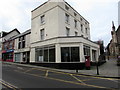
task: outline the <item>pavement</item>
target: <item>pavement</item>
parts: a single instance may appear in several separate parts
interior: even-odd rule
[[[83,69],[85,70],[78,70],[78,73],[76,74],[80,74],[94,76],[103,77],[110,78],[108,77],[113,78],[120,78],[120,74],[119,69],[120,71],[120,66],[117,66],[116,61],[118,59],[109,59],[111,60],[107,60],[105,61],[107,62],[102,65],[98,67],[99,73],[99,75],[97,75],[97,70],[96,66],[91,66],[91,69],[89,70]],[[38,67],[48,69],[50,69],[63,72],[72,73],[76,73],[76,70],[72,70],[60,69],[49,68],[47,67],[35,66],[27,64],[20,64],[16,63],[6,62],[7,63],[19,65],[31,67]]]
[[[111,60],[106,60],[106,63],[102,64],[104,65],[98,66],[99,75],[97,75],[97,67],[95,66],[91,66],[91,69],[89,70],[84,70],[86,69],[82,70],[78,70],[78,74],[92,75],[95,76],[107,77],[120,78],[120,66],[117,66],[116,60],[118,59],[109,59]],[[73,70],[60,70],[62,71],[75,73],[77,71]]]

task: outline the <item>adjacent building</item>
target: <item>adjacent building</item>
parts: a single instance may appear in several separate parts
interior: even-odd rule
[[[116,30],[113,22],[112,31],[111,32],[112,38],[110,42],[107,47],[107,50],[109,55],[114,56],[120,55],[120,24],[117,30]]]
[[[32,11],[31,26],[30,44],[31,42],[30,62],[32,63],[34,62],[49,65],[57,64],[61,64],[66,63],[67,65],[77,63],[85,63],[85,56],[90,56],[90,58],[91,62],[95,62],[99,60],[98,59],[100,53],[99,48],[100,48],[98,44],[95,43],[90,40],[90,29],[89,22],[83,17],[73,8],[66,2],[65,1],[59,2],[51,2],[51,0],[49,0]]]
[[[7,35],[7,32],[1,31],[0,34],[0,62],[2,59],[2,45],[4,38],[5,35]]]
[[[14,49],[14,62],[28,63],[29,63],[30,57],[30,36],[31,30],[30,29],[20,34],[15,37],[15,43],[14,46],[15,44]]]
[[[2,42],[2,60],[5,61],[12,62],[15,60],[13,59],[14,53],[14,42],[15,44],[14,37],[17,35],[21,33],[16,29],[13,30],[7,33],[8,34],[3,37],[4,38]]]

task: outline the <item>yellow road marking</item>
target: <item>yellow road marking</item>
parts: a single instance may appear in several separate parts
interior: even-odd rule
[[[64,80],[55,78],[49,77],[40,76],[35,74],[27,73],[26,74],[38,77],[40,77],[53,80],[60,81],[62,82],[75,84],[80,85],[88,86],[98,88],[108,88],[106,87],[98,86],[86,84],[76,82]]]
[[[24,72],[28,72],[35,69],[44,71],[49,70],[49,71],[58,73],[65,74],[69,75],[71,73],[60,72],[60,71],[49,69],[51,68],[44,70],[39,68],[39,69],[36,67],[35,67],[31,69]],[[73,75],[85,77],[89,77],[101,79],[112,80],[120,80],[120,79],[107,78],[102,77],[90,76],[81,75],[73,74]],[[15,64],[16,65],[16,63],[9,63],[11,64]],[[18,64],[17,65],[21,66],[23,65]],[[81,74],[83,74],[82,72]],[[8,63],[7,62],[7,64],[8,64]],[[26,65],[26,67],[27,67],[27,66]]]
[[[79,83],[77,82],[64,80],[55,78],[42,76],[38,75],[25,72],[20,72],[23,73],[34,76],[39,77],[40,77],[53,80],[61,81],[62,82],[75,84],[80,85],[88,86],[98,88],[109,88],[107,87],[98,86],[94,85],[91,85],[83,83]],[[78,80],[78,78],[75,78],[79,81],[83,81],[82,80]],[[74,75],[78,76],[76,74],[72,74],[73,75]],[[33,68],[32,70],[35,69],[37,68]],[[57,72],[57,73],[61,73],[62,72]],[[71,75],[70,73],[66,73],[68,74]],[[46,70],[41,70],[44,71]],[[111,87],[110,89],[112,89]],[[39,69],[39,70],[40,70],[41,69]],[[56,72],[56,71],[55,70],[55,72]],[[38,69],[37,69],[37,70],[38,70]],[[62,73],[62,74],[63,74],[63,73]],[[64,73],[64,74],[65,74],[65,73]]]
[[[112,80],[120,80],[120,79],[108,78],[101,77],[91,76],[81,75],[77,74],[73,74],[71,75],[77,76],[88,77],[101,79]],[[44,69],[36,68],[31,69],[34,70],[39,70],[43,71],[50,70],[48,71],[53,72],[63,74],[70,75],[72,73],[61,72],[56,70],[48,69]],[[32,70],[29,70],[25,72],[31,71]]]
[[[87,81],[94,80],[98,80],[96,79],[87,79],[85,80],[80,80],[83,81]]]
[[[35,70],[35,68],[31,68],[31,69],[26,70],[24,73],[34,70]]]
[[[101,77],[91,76],[81,75],[77,74],[79,75],[76,74],[72,74],[76,76],[88,77],[100,79],[111,80],[120,80],[120,79],[111,78],[107,78]]]
[[[76,77],[71,74],[70,74],[73,78],[82,83],[85,84],[85,83]]]
[[[0,83],[4,85],[9,88],[13,89],[14,90],[22,90],[17,88],[19,87],[17,87],[12,85],[7,82],[2,80],[2,82],[0,79]]]
[[[47,69],[45,76],[47,77],[48,75],[48,71]]]

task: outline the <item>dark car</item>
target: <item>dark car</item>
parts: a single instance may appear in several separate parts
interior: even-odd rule
[[[120,56],[118,56],[117,63],[118,66],[120,66]]]

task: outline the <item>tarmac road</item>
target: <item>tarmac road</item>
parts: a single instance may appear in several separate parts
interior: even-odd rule
[[[4,86],[6,83],[6,87],[5,85],[4,88],[8,87],[14,89],[12,90],[20,89],[18,90],[33,88],[31,89],[46,88],[96,88],[113,89],[119,89],[120,81],[117,79],[109,78],[105,78],[89,76],[75,74],[71,73],[67,73],[53,70],[54,69],[49,69],[37,67],[30,67],[18,65],[12,64],[3,63],[2,66],[2,80],[1,82]]]

